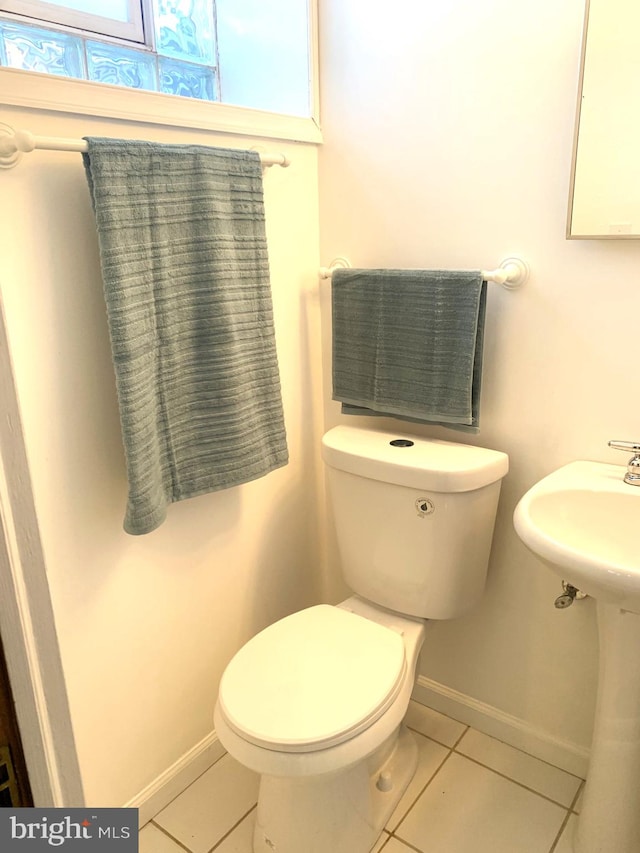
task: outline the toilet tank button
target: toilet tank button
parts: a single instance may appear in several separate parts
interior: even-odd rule
[[[415,502],[415,507],[417,511],[418,516],[423,517],[427,515],[432,514],[435,510],[435,505],[430,499],[426,498],[418,498]]]

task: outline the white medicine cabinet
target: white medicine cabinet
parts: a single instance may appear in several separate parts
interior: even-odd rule
[[[607,238],[616,239],[640,238],[640,81],[640,2],[636,0],[587,0],[568,216],[567,239]]]

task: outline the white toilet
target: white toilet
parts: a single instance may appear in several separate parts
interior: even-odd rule
[[[322,441],[344,578],[357,594],[336,606],[316,605],[280,620],[251,639],[230,662],[222,678],[215,713],[216,735],[234,758],[261,775],[253,853],[367,853],[375,843],[416,769],[417,749],[412,735],[402,724],[410,698],[427,619],[451,619],[462,614],[477,602],[483,591],[501,482],[509,467],[507,454],[473,446],[342,425],[329,431]]]

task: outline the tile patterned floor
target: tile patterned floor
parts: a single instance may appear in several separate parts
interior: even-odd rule
[[[548,853],[570,853],[582,780],[412,701],[406,720],[418,740],[420,758],[416,774],[388,823],[373,853]],[[250,853],[258,777],[226,754],[141,830],[139,853]]]

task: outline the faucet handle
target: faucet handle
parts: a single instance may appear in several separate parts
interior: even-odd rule
[[[640,443],[625,441],[609,441],[607,445],[615,449],[629,451],[633,453],[627,464],[627,472],[624,478],[624,482],[630,485],[640,486]]]
[[[616,449],[630,451],[637,453],[640,452],[640,443],[636,442],[624,441],[612,440],[608,442],[608,446]]]

